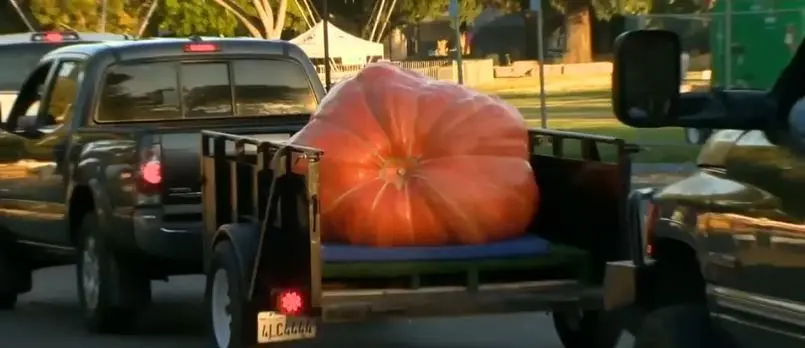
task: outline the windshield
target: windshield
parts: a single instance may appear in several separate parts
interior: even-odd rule
[[[35,68],[42,57],[47,53],[59,47],[64,46],[63,44],[25,43],[16,44],[0,45],[0,91],[17,91],[28,76]]]
[[[278,59],[242,59],[238,60],[206,62],[157,62],[137,63],[114,66],[107,71],[97,121],[119,122],[156,121],[190,118],[248,117],[311,114],[318,104],[310,81],[303,67],[294,61]]]

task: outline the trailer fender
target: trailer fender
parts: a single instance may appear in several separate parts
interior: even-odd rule
[[[249,283],[251,273],[259,244],[260,234],[260,230],[259,226],[248,223],[233,223],[220,226],[216,233],[210,246],[210,256],[217,245],[223,241],[229,241],[233,247],[243,274],[241,274],[245,284]],[[209,268],[209,257],[205,262],[205,269]]]

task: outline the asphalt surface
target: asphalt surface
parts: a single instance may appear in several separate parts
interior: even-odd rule
[[[116,336],[92,336],[85,332],[77,302],[74,267],[60,267],[38,271],[35,275],[33,291],[24,295],[15,311],[0,313],[0,347],[113,348],[175,348],[208,347],[206,343],[202,302],[204,277],[200,276],[173,277],[169,282],[154,282],[154,304],[131,334]],[[353,324],[325,325],[319,329],[319,340],[290,345],[299,348],[352,346],[356,347],[411,348],[535,348],[562,348],[547,313],[528,313],[526,314],[440,319],[405,320],[374,324]],[[631,337],[625,334],[618,348],[631,347]]]
[[[154,282],[154,304],[131,334],[118,336],[90,336],[83,328],[77,301],[74,267],[61,267],[36,271],[33,291],[22,296],[17,309],[9,312],[0,312],[0,347],[114,348],[140,347],[165,348],[206,347],[204,313],[202,306],[204,277],[200,276],[173,277],[169,282]],[[341,346],[397,348],[535,348],[558,348],[562,347],[554,331],[551,319],[547,313],[526,313],[526,314],[440,319],[421,319],[372,324],[356,324],[326,325],[319,328],[319,339],[290,345],[294,347],[337,347]],[[656,168],[635,168],[638,175],[649,175],[670,169],[663,166]],[[625,333],[618,348],[631,347],[632,337]]]

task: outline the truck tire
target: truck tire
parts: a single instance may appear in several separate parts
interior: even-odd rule
[[[97,333],[123,333],[129,331],[138,314],[150,303],[151,292],[150,285],[150,278],[137,272],[135,268],[125,263],[109,249],[101,232],[97,217],[94,213],[89,213],[83,217],[79,232],[77,250],[77,282],[79,301],[83,310],[87,327],[90,332]]]
[[[18,292],[16,288],[16,280],[15,273],[16,271],[13,267],[9,259],[3,255],[0,255],[0,310],[11,310],[15,308],[18,296]]]
[[[733,348],[737,347],[727,333],[712,324],[709,313],[706,307],[699,305],[676,305],[658,309],[650,313],[646,318],[640,331],[636,333],[635,338],[634,348]]]
[[[208,312],[209,338],[210,346],[220,348],[244,348],[245,290],[246,286],[243,281],[243,274],[234,248],[230,242],[225,240],[218,243],[215,247],[206,274],[205,303]]]
[[[612,348],[616,347],[621,335],[622,329],[617,325],[615,320],[606,320],[604,312],[596,311],[553,311],[552,316],[555,329],[562,343],[564,348]]]

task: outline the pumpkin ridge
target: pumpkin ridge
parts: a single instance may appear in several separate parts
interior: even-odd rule
[[[377,104],[375,101],[380,102],[385,102],[385,99],[379,98],[374,93],[379,91],[371,88],[366,88],[367,86],[363,80],[358,85],[360,88],[362,97],[373,117],[372,117],[382,132],[385,138],[391,152],[393,152],[394,148],[389,130],[384,123],[379,119],[382,114],[387,120],[390,116],[386,107]],[[386,87],[381,91],[386,92]],[[387,94],[389,93],[377,93],[380,94]],[[371,95],[375,98],[370,98]]]
[[[379,179],[369,179],[360,184],[353,187],[332,200],[328,205],[328,207],[321,212],[320,215],[325,215],[336,209],[340,203],[344,201],[347,197],[357,192],[366,187],[371,185],[374,181]]]
[[[409,240],[413,241],[416,240],[415,236],[416,232],[414,228],[414,224],[412,223],[413,219],[413,211],[410,193],[410,188],[409,181],[406,181],[403,186],[404,190],[404,197],[406,210],[405,211],[405,218],[409,223],[407,224],[408,228],[409,236]]]
[[[377,192],[375,195],[371,205],[370,208],[369,214],[373,214],[378,206],[382,195],[391,184],[390,182],[385,182]]]
[[[469,233],[475,235],[481,234],[482,233],[477,225],[473,224],[470,218],[466,212],[458,207],[454,202],[444,195],[442,191],[437,189],[426,176],[414,174],[411,178],[419,178],[426,186],[430,188],[431,192],[435,193],[451,211],[461,219],[464,225],[470,227],[466,230],[462,230],[462,233]],[[454,233],[456,231],[448,231]]]
[[[448,111],[452,109],[453,104],[440,110],[441,111],[437,113],[425,112],[429,110],[423,110],[422,108],[427,106],[428,103],[423,103],[422,99],[426,98],[431,92],[426,88],[433,86],[439,86],[439,84],[433,83],[427,83],[420,91],[420,92],[417,96],[417,106],[416,113],[417,115],[430,114],[430,117],[437,120],[443,120],[445,115]],[[430,128],[426,130],[422,136],[422,138],[428,139],[432,137],[434,131],[440,128],[438,124],[442,122],[437,122],[430,124]],[[425,143],[426,147],[430,143]]]
[[[474,101],[476,96],[468,96],[468,97],[457,99],[447,107],[443,109],[439,116],[434,116],[434,118],[449,120],[446,122],[440,122],[440,125],[433,124],[426,134],[426,138],[435,137],[434,132],[445,133],[449,133],[460,126],[465,124],[468,118],[450,117],[443,117],[450,112],[453,112],[457,109],[461,110],[460,114],[464,115],[468,114],[473,115],[477,114],[478,109],[482,107],[475,103],[470,103]],[[467,107],[469,103],[472,111],[463,112]]]
[[[354,131],[335,122],[326,118],[318,119],[316,121],[323,123],[341,130],[349,136],[359,141],[377,160],[376,164],[380,165],[386,160],[384,156],[378,152],[376,146],[371,143],[365,139],[354,133]],[[386,146],[390,146],[388,137],[386,137]]]
[[[502,159],[513,159],[522,160],[522,158],[518,156],[513,155],[509,156],[497,155],[473,154],[463,154],[450,154],[444,155],[437,157],[433,157],[422,160],[418,162],[419,166],[418,169],[423,169],[422,167],[429,163],[441,160],[450,159],[461,159],[465,158],[470,159],[493,159],[497,160]]]
[[[472,182],[475,185],[484,185],[493,188],[498,194],[498,196],[510,196],[511,198],[516,200],[520,203],[527,205],[531,204],[527,196],[532,195],[532,191],[526,194],[518,190],[522,187],[516,186],[505,188],[493,181],[485,181],[480,180]],[[529,164],[528,168],[533,170]],[[461,180],[459,177],[455,180]],[[424,176],[417,176],[421,178]],[[493,174],[488,176],[494,176]]]

